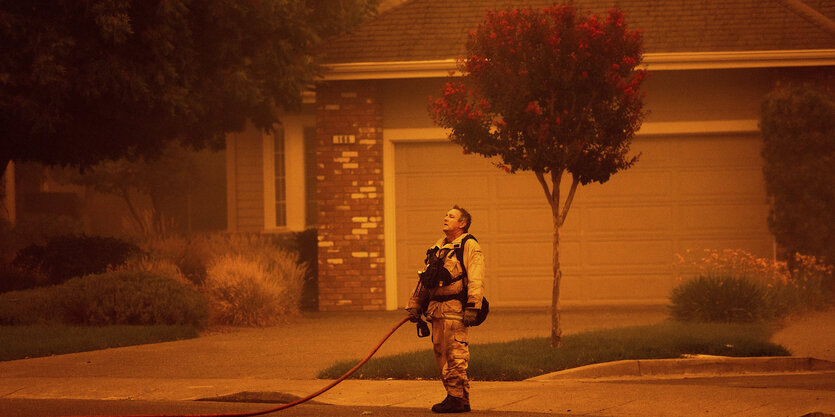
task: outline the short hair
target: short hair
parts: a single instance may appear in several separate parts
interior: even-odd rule
[[[451,208],[457,210],[462,213],[461,214],[460,219],[465,221],[466,225],[463,229],[464,233],[468,233],[469,227],[471,226],[472,218],[469,212],[463,208],[457,205],[455,205]]]

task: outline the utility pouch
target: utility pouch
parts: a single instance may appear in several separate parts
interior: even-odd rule
[[[443,285],[452,282],[452,278],[448,270],[445,268],[444,263],[445,255],[450,251],[433,248],[427,251],[427,266],[425,270],[419,274],[420,281],[424,288],[429,289],[433,289]]]
[[[482,300],[481,309],[478,310],[476,317],[476,321],[467,327],[474,327],[479,325],[485,321],[489,312],[489,303],[485,296]]]

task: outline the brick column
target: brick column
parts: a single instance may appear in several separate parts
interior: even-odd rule
[[[319,290],[319,307],[320,311],[375,310],[385,309],[385,286],[383,214],[382,115],[376,87],[370,83],[348,81],[322,84],[317,87],[317,167]]]

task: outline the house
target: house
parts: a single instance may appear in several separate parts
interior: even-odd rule
[[[428,96],[436,95],[463,53],[467,29],[478,25],[486,9],[551,6],[553,1],[472,0],[468,1],[415,0],[399,2],[353,32],[328,43],[327,72],[300,113],[282,115],[283,128],[271,135],[252,130],[229,136],[227,150],[228,223],[231,230],[275,231],[319,228],[319,304],[321,310],[372,310],[401,308],[413,289],[427,246],[439,238],[442,215],[455,203],[467,208],[473,215],[472,233],[480,239],[487,261],[486,294],[495,306],[543,306],[551,303],[552,219],[543,193],[532,173],[507,174],[485,158],[464,154],[446,139],[446,132],[434,126],[427,111]],[[835,62],[835,1],[819,0],[577,0],[575,5],[602,15],[613,5],[623,10],[630,28],[644,30],[646,65],[653,75],[643,84],[649,113],[631,148],[642,156],[635,166],[604,183],[579,188],[561,237],[562,303],[571,304],[664,303],[675,284],[675,255],[705,249],[741,248],[762,257],[773,256],[775,245],[766,223],[768,209],[761,171],[759,109],[763,96],[779,82],[816,79],[833,74]]]

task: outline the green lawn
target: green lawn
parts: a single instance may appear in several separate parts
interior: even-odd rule
[[[701,354],[742,357],[753,356],[786,356],[790,353],[781,346],[769,342],[773,329],[767,324],[743,324],[687,323],[669,321],[657,325],[641,326],[595,331],[563,336],[563,347],[556,349],[551,349],[547,338],[525,339],[502,343],[470,344],[471,359],[467,376],[474,380],[520,380],[551,372],[597,363],[631,359],[652,359],[675,358],[685,354]],[[426,350],[372,359],[351,377],[355,378],[378,379],[390,378],[399,379],[436,379],[438,375],[431,350]],[[319,373],[319,378],[338,378],[360,360],[339,362]]]
[[[100,327],[90,326],[77,326],[51,325],[49,326],[0,326],[0,361],[30,358],[118,347],[194,338],[198,336],[198,331],[192,326],[104,326]]]

